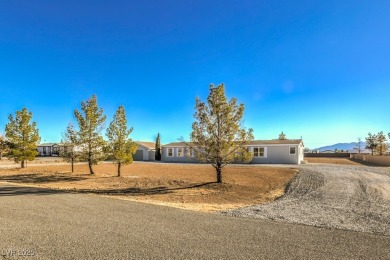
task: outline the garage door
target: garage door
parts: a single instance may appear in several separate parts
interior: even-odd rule
[[[143,161],[143,151],[141,150],[137,150],[135,154],[133,156],[133,160],[136,161]]]

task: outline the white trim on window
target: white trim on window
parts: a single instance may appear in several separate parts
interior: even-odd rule
[[[177,157],[184,157],[184,148],[180,147],[181,148],[176,148],[176,153]]]
[[[173,157],[174,153],[173,148],[167,148],[167,157]]]
[[[296,155],[297,150],[296,152],[297,149],[296,146],[290,146],[289,149],[289,154],[292,155]],[[293,153],[292,151],[293,148]]]
[[[267,147],[261,146],[257,146],[259,147],[251,147],[250,151],[253,153],[253,157],[256,158],[267,158]]]

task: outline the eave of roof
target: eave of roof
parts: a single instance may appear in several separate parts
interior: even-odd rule
[[[248,146],[257,145],[297,145],[301,143],[303,144],[303,141],[300,139],[290,139],[282,140],[276,139],[274,140],[254,140],[250,142],[247,144]],[[194,144],[191,142],[174,142],[163,145],[161,146],[164,147],[183,147],[188,146],[185,144],[190,144],[188,145]]]

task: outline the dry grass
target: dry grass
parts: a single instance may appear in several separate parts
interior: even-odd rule
[[[215,184],[215,170],[209,165],[175,164],[147,163],[136,163],[122,167],[122,177],[116,177],[116,165],[109,163],[100,164],[94,167],[96,174],[92,176],[88,174],[88,167],[84,164],[75,165],[75,173],[70,173],[70,165],[51,165],[40,165],[32,163],[28,168],[20,169],[0,169],[0,181],[4,181],[70,191],[96,194],[124,199],[171,206],[188,209],[204,211],[215,211],[235,208],[272,201],[284,194],[285,187],[297,172],[297,168],[252,166],[227,166],[223,172],[223,184]]]
[[[362,165],[362,164],[349,158],[319,158],[305,157],[305,161],[306,161],[309,163],[313,163],[330,164],[349,165]]]

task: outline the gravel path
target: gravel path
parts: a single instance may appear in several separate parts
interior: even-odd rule
[[[390,236],[390,168],[343,165],[303,165],[300,169],[300,173],[294,178],[283,197],[276,201],[268,204],[253,206],[221,213],[230,216],[261,218],[320,227],[366,232]]]

